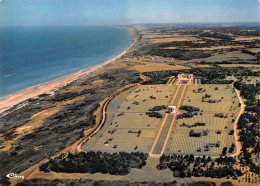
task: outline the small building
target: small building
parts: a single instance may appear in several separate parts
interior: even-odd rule
[[[176,113],[176,106],[168,106],[168,112],[171,113]]]
[[[181,84],[192,84],[193,80],[194,79],[193,74],[178,74],[178,76],[177,76],[180,83]]]

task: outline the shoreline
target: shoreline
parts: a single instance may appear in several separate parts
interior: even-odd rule
[[[102,63],[83,69],[79,71],[60,78],[41,84],[36,85],[28,88],[24,90],[11,95],[0,101],[0,114],[6,111],[16,105],[30,98],[32,98],[44,93],[48,94],[52,94],[55,90],[64,86],[65,86],[71,82],[76,80],[82,76],[90,75],[92,73],[98,70],[111,63],[116,62],[116,60],[120,58],[135,44],[135,41],[132,37],[132,44],[120,54]],[[132,33],[132,29],[130,28],[130,29]]]

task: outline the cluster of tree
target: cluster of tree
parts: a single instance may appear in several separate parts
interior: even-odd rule
[[[202,96],[202,99],[209,98],[211,98],[211,95],[207,94],[204,95],[206,96]]]
[[[232,131],[231,129],[229,133],[227,134],[232,135],[234,134],[234,130],[232,128]]]
[[[199,177],[203,177],[220,178],[231,177],[235,178],[242,175],[242,172],[234,167],[235,162],[236,164],[236,159],[231,157],[220,157],[215,159],[211,159],[211,157],[205,157],[207,156],[200,157],[196,157],[195,159],[194,155],[177,155],[173,154],[175,155],[162,155],[160,159],[160,163],[157,165],[157,169],[162,170],[169,168],[173,173],[175,177],[192,177],[190,176]]]
[[[209,132],[209,130],[205,130],[201,132],[196,132],[193,130],[192,129],[189,133],[190,138],[191,137],[194,137],[207,136]]]
[[[227,147],[224,147],[222,151],[222,154],[220,155],[225,156],[227,153]]]
[[[120,112],[120,114],[119,112],[117,116],[123,116],[124,114],[124,112]]]
[[[196,90],[194,88],[193,92],[196,93],[201,93],[207,91],[205,89],[199,88]]]
[[[163,105],[159,106],[154,106],[154,107],[149,109],[149,111],[158,111],[167,109],[167,105]]]
[[[228,118],[228,114],[219,113],[216,113],[215,112],[214,117],[227,118]]]
[[[150,117],[161,118],[164,116],[160,113],[156,112],[152,111],[153,112],[146,112],[146,116],[147,115]]]
[[[184,127],[190,128],[200,126],[205,126],[206,124],[205,123],[197,122],[195,124],[191,125],[185,124],[187,123],[183,123],[179,126]]]
[[[200,111],[200,108],[194,106],[190,106],[184,105],[179,108],[181,109],[189,112],[193,112]]]
[[[135,101],[131,104],[139,105],[139,102]]]
[[[222,99],[216,100],[208,99],[210,100],[206,101],[203,99],[202,98],[202,102],[214,103],[218,103],[222,101]]]
[[[198,112],[189,112],[185,113],[179,114],[177,116],[178,119],[186,118],[190,118],[194,116],[194,115],[198,115]]]
[[[141,134],[141,130],[135,131],[129,130],[128,133],[137,133],[137,137],[139,137]]]
[[[67,154],[63,154],[55,158],[50,160],[46,163],[43,164],[39,167],[41,171],[47,172],[52,171],[56,172],[75,173],[101,173],[106,174],[108,173],[114,175],[125,175],[131,172],[131,168],[141,168],[146,164],[146,160],[149,155],[142,153],[138,152],[134,152],[130,153],[122,152],[110,154],[111,153],[93,152],[81,152],[73,154],[71,153]]]
[[[156,99],[156,97],[155,96],[151,96],[148,98],[152,99]]]
[[[166,84],[168,82],[171,71],[156,71],[152,72],[145,72],[143,73],[144,75],[149,77],[149,79],[143,83],[144,85],[149,84]]]
[[[234,152],[235,144],[233,142],[230,148],[229,147],[228,153],[233,153]]]

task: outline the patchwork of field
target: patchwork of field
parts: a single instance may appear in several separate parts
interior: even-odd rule
[[[176,154],[184,154],[205,155],[217,156],[221,154],[224,147],[228,147],[228,151],[234,141],[234,137],[232,131],[234,122],[240,110],[239,100],[233,87],[226,85],[201,85],[197,86],[188,86],[183,100],[181,106],[185,105],[192,106],[200,108],[200,110],[197,114],[192,117],[188,118],[179,118],[175,120],[171,134],[164,153],[169,154],[175,153]],[[201,133],[202,135],[200,137],[196,137],[190,136],[191,129],[195,133]],[[205,123],[205,126],[198,126],[194,123]],[[215,113],[222,113],[224,117],[217,116],[216,117]],[[214,100],[221,102],[215,103],[211,103],[207,101]],[[210,95],[210,98],[205,98],[205,94]],[[180,109],[181,114],[187,112]],[[204,102],[202,102],[202,97],[204,97]],[[208,133],[204,136],[203,132]],[[234,147],[233,154],[236,150]],[[227,153],[228,155],[233,153]]]
[[[195,41],[199,40],[195,37],[191,35],[181,35],[177,33],[173,33],[175,34],[169,34],[164,36],[166,37],[162,37],[159,35],[152,35],[146,36],[146,39],[148,39],[149,43],[163,43],[179,41]]]
[[[81,147],[86,151],[92,151],[117,152],[122,151],[131,152],[136,151],[148,153],[150,151],[152,144],[165,116],[165,110],[157,111],[162,114],[163,118],[150,117],[144,113],[155,106],[165,105],[169,105],[174,94],[178,86],[156,85],[142,85],[130,89],[118,95],[109,103],[106,111],[107,115],[106,122],[100,131]]]

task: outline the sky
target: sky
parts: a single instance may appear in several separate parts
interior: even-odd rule
[[[153,23],[182,23],[205,22],[209,23],[220,22],[260,22],[260,0],[0,0],[0,26],[28,26],[51,25],[107,25],[130,24]]]

